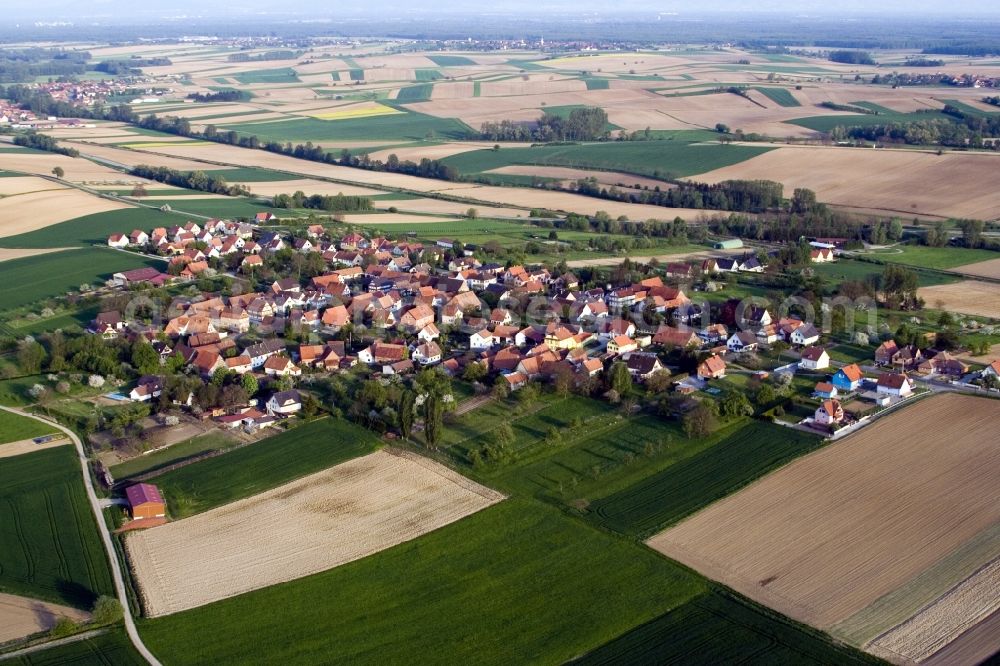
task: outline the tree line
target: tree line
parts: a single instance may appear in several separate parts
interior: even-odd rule
[[[783,200],[783,184],[765,180],[730,180],[715,184],[678,181],[671,187],[664,189],[659,188],[638,190],[623,189],[613,186],[609,188],[600,186],[596,179],[592,177],[576,181],[573,191],[584,195],[617,201],[661,206],[671,208],[712,209],[730,211],[758,213],[781,207]]]
[[[607,113],[599,107],[585,107],[571,110],[567,118],[554,114],[544,113],[534,125],[506,120],[498,122],[486,122],[481,125],[479,138],[490,141],[528,141],[541,142],[576,141],[595,141],[608,139],[609,135]]]
[[[875,65],[876,61],[870,53],[866,51],[850,50],[835,50],[828,53],[828,59],[833,62],[845,64],[864,65]]]
[[[245,185],[230,185],[224,177],[198,170],[184,172],[169,168],[145,165],[137,165],[131,169],[132,175],[179,187],[229,196],[250,196],[250,191]]]
[[[836,140],[850,139],[890,143],[902,143],[914,145],[938,145],[952,147],[965,147],[982,148],[987,146],[982,139],[1000,136],[1000,115],[980,115],[968,113],[947,103],[941,112],[948,118],[934,117],[910,123],[890,123],[868,126],[836,127],[831,132],[831,139]]]
[[[234,90],[224,90],[212,93],[190,93],[187,98],[200,103],[227,102],[236,102],[249,100],[252,96],[250,92],[232,89]]]
[[[54,138],[31,131],[25,134],[21,134],[14,137],[13,141],[16,145],[33,149],[45,151],[73,157],[79,157],[79,151],[74,148],[68,148],[60,147]]]
[[[301,190],[291,194],[279,194],[274,196],[272,204],[274,208],[290,209],[301,208],[320,210],[331,212],[347,212],[370,211],[374,209],[373,203],[370,197],[351,195],[345,195],[341,193],[334,195],[306,195]]]

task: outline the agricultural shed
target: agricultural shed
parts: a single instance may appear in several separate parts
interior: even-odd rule
[[[716,249],[739,249],[743,247],[743,242],[739,239],[728,239],[724,240],[715,242],[713,247]]]
[[[126,494],[133,520],[160,518],[165,518],[165,503],[160,492],[155,485],[144,483],[139,483],[126,488]]]

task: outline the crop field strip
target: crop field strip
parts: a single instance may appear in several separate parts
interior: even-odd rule
[[[469,480],[441,465],[414,454],[378,451],[186,520],[127,535],[125,544],[147,616],[154,617],[181,611],[329,569],[375,553],[461,519],[501,500],[504,496]]]
[[[4,459],[0,465],[0,503],[9,519],[0,522],[0,591],[40,598],[80,608],[89,608],[98,595],[112,593],[110,572],[86,498],[75,452],[71,447],[59,447]]]
[[[124,629],[117,625],[95,636],[66,644],[43,649],[20,656],[5,662],[15,666],[145,666],[146,662],[134,649]]]
[[[259,493],[347,460],[373,452],[380,444],[371,432],[350,422],[325,417],[297,427],[284,433],[154,477],[150,482],[158,485],[167,499],[172,517],[180,518],[209,510],[218,506]]]
[[[1000,412],[1000,402],[956,394],[944,394],[918,402],[837,443],[801,459],[649,540],[650,546],[798,620],[860,640],[884,628],[879,619],[898,620],[947,589],[957,571],[970,571],[990,560],[1000,513],[995,480],[1000,459],[1000,449],[989,435]],[[909,632],[910,648],[894,643],[896,651],[921,650],[918,633]],[[896,479],[892,497],[880,491],[886,478]],[[949,431],[928,431],[927,423],[947,424]],[[797,497],[792,515],[787,497]],[[867,609],[884,608],[886,615]]]
[[[759,421],[755,421],[737,430],[715,445],[675,464],[631,487],[591,503],[590,512],[592,519],[614,530],[639,536],[647,536],[709,504],[728,495],[770,471],[818,448],[823,441],[817,436]]]

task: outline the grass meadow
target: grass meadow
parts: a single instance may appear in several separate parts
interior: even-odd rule
[[[0,247],[13,248],[41,248],[64,247],[74,245],[87,246],[95,244],[106,244],[107,237],[113,233],[129,233],[134,229],[150,230],[158,226],[166,227],[184,224],[189,218],[181,214],[161,211],[157,209],[139,207],[92,214],[76,218],[25,233],[0,239]],[[186,203],[178,201],[170,201],[171,207],[186,205]]]
[[[4,411],[0,411],[0,444],[15,442],[38,437],[56,432],[56,429],[34,419]]]
[[[123,627],[116,626],[101,634],[77,641],[22,655],[9,661],[10,666],[144,666],[147,662],[135,651]]]
[[[101,284],[115,272],[148,266],[153,266],[163,270],[167,267],[164,262],[140,257],[105,248],[83,248],[0,262],[0,284],[5,285],[0,295],[0,311],[7,310],[32,304],[62,295],[69,291],[77,291],[81,284]]]
[[[696,145],[701,139],[692,141],[680,138],[650,141],[594,143],[520,148],[508,147],[496,151],[489,149],[466,152],[446,158],[442,161],[455,168],[463,175],[475,174],[511,165],[541,165],[616,171],[654,177],[680,177],[702,173],[741,162],[771,150],[766,147],[725,145],[721,144]]]
[[[312,141],[320,143],[327,141],[392,139],[391,140],[421,140],[428,138],[465,140],[473,130],[457,119],[444,119],[409,111],[404,113],[355,119],[329,120],[306,118],[299,120],[228,125],[220,126],[221,130],[232,130],[248,135],[255,135],[263,141],[296,142]]]

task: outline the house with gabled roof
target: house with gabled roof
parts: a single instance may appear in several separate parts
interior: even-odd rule
[[[828,368],[830,364],[830,358],[826,350],[820,347],[807,347],[801,351],[801,359],[799,364],[803,369],[816,370]]]
[[[697,368],[697,377],[704,379],[724,378],[726,374],[726,364],[722,357],[714,354],[701,362]]]
[[[843,421],[845,415],[841,403],[835,399],[825,399],[814,412],[814,420],[817,424],[826,426],[838,424]]]
[[[839,369],[834,375],[831,382],[839,391],[853,391],[858,389],[862,384],[864,377],[862,370],[857,364],[850,364]]]

